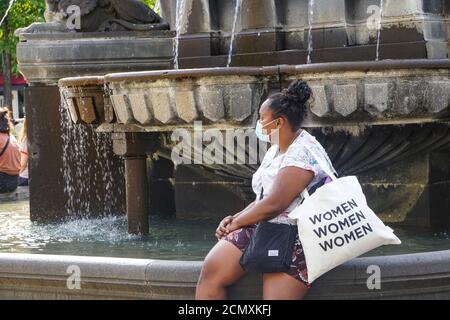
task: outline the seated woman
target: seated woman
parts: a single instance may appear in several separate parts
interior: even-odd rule
[[[0,193],[7,193],[15,191],[17,189],[19,181],[19,174],[21,170],[21,155],[20,148],[17,141],[14,136],[10,133],[13,126],[8,108],[0,108]]]
[[[256,197],[255,201],[239,213],[223,219],[216,231],[218,242],[211,250],[205,259],[196,290],[196,299],[225,299],[228,287],[244,275],[246,271],[239,265],[242,254],[254,234],[255,226],[264,220],[274,223],[296,224],[296,220],[289,219],[288,214],[304,200],[301,194],[306,187],[310,193],[318,186],[330,179],[304,145],[307,145],[328,164],[330,171],[336,173],[326,152],[320,143],[301,126],[306,113],[306,104],[311,95],[311,88],[302,80],[296,80],[283,92],[272,95],[261,105],[256,131],[258,138],[272,144],[258,169],[253,175],[252,187]],[[268,300],[283,299],[302,299],[310,287],[303,250],[297,233],[296,241],[293,249],[290,269],[286,272],[263,273],[263,298]]]
[[[22,128],[21,133],[19,138],[19,142],[21,154],[21,169],[19,177],[19,186],[27,186],[29,185],[28,178],[28,158],[29,160],[28,151],[27,126],[27,121],[25,117]]]

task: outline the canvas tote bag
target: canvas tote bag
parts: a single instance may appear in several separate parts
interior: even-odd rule
[[[303,247],[308,273],[308,282],[311,283],[325,273],[347,261],[359,256],[382,245],[393,244],[401,244],[400,239],[394,234],[392,229],[385,225],[368,206],[360,184],[356,176],[336,177],[322,158],[317,155],[309,146],[305,145],[307,149],[332,180],[319,188],[310,196],[306,189],[302,194],[305,200],[296,208],[290,212],[289,217],[297,220],[299,237]]]

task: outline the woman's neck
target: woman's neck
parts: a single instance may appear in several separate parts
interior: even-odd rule
[[[303,129],[299,129],[299,130],[294,132],[290,131],[288,132],[291,134],[285,134],[280,137],[279,144],[279,154],[284,154],[297,137],[302,133]]]

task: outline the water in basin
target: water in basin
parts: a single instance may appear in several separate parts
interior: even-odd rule
[[[121,257],[178,260],[202,260],[216,241],[214,235],[214,231],[218,223],[217,219],[208,219],[186,220],[154,217],[150,218],[150,237],[144,238],[127,234],[127,218],[123,216],[112,216],[99,219],[89,219],[74,220],[56,224],[43,224],[30,222],[28,199],[19,201],[1,201],[0,206],[0,252],[7,253],[23,253]],[[396,233],[402,241],[402,245],[394,246],[384,246],[370,252],[364,256],[400,254],[444,250],[450,249],[450,231],[435,232],[423,229],[415,229],[400,227],[394,227]]]

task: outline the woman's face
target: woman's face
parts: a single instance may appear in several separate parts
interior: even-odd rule
[[[259,112],[259,120],[261,123],[263,129],[263,133],[271,136],[271,132],[279,127],[279,121],[274,121],[279,119],[273,119],[273,114],[271,109],[270,106],[270,100],[266,100],[261,106]]]

